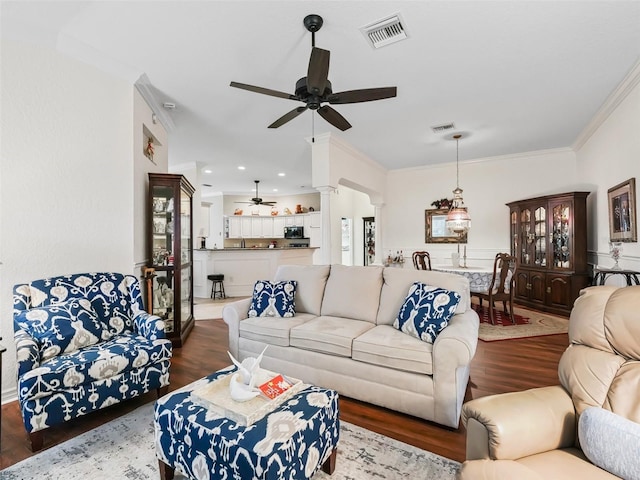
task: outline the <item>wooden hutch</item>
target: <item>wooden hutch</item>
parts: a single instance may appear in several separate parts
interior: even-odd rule
[[[580,291],[590,283],[587,265],[587,224],[586,201],[589,192],[570,192],[561,194],[544,196],[511,202],[506,205],[510,208],[510,238],[511,252],[517,259],[515,302],[535,309],[563,315],[569,314]]]

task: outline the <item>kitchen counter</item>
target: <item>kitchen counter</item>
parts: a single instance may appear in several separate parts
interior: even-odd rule
[[[278,247],[274,248],[262,247],[248,248],[199,249],[193,250],[194,275],[194,296],[198,298],[206,298],[210,296],[211,290],[211,283],[206,276],[213,274],[223,274],[225,291],[228,296],[248,296],[252,294],[255,282],[259,280],[270,280],[274,278],[277,268],[281,265],[311,265],[313,261],[313,254],[319,247]]]
[[[197,249],[196,251],[214,252],[235,251],[252,251],[258,250],[262,251],[267,250],[271,251],[272,250],[300,250],[317,249],[320,247],[277,247],[273,248],[263,247],[248,247],[244,248],[234,247],[229,247],[222,249]]]

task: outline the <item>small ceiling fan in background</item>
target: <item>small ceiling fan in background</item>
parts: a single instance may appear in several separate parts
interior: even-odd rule
[[[258,185],[260,181],[258,180],[254,180],[255,184],[255,191],[256,189],[255,197],[250,199],[250,201],[237,201],[233,203],[238,203],[254,205],[259,205],[272,206],[276,204],[278,202],[272,201],[264,202],[262,198],[259,197],[258,192]]]
[[[291,100],[300,101],[306,104],[290,111],[271,124],[268,128],[278,128],[296,117],[308,109],[317,111],[326,121],[342,131],[351,128],[351,124],[339,113],[331,107],[322,103],[337,104],[342,104],[366,102],[395,97],[397,93],[397,87],[385,87],[353,90],[333,93],[331,83],[328,79],[330,51],[315,47],[315,33],[322,27],[323,21],[322,17],[313,13],[305,17],[303,22],[307,30],[312,33],[312,48],[307,75],[296,82],[295,93],[291,94],[265,88],[231,81],[230,86],[258,93]]]

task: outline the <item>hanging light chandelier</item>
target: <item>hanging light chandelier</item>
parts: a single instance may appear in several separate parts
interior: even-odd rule
[[[454,197],[445,222],[446,228],[457,235],[458,235],[459,239],[471,228],[471,219],[464,204],[462,193],[464,192],[459,186],[459,139],[463,136],[460,134],[455,134],[452,138],[456,140],[456,189],[453,191]]]

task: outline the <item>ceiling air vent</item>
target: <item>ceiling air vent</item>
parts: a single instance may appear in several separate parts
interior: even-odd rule
[[[439,133],[454,129],[454,124],[452,121],[451,123],[443,124],[435,126],[430,127],[434,133]]]
[[[360,30],[373,48],[379,48],[408,38],[403,21],[399,13],[389,16],[360,28]]]

